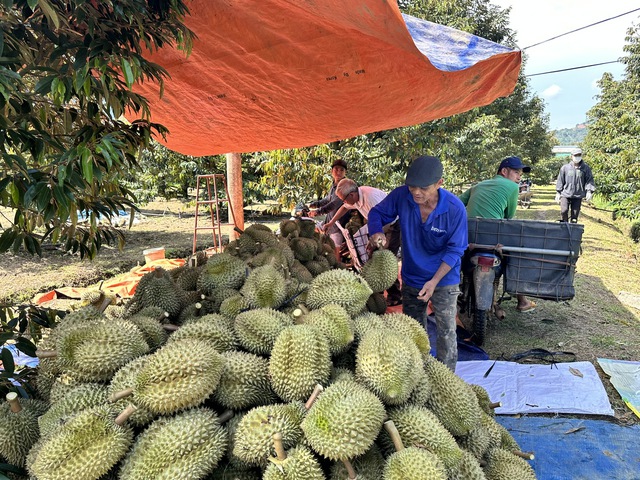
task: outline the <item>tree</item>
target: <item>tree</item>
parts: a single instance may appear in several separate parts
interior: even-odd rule
[[[618,215],[635,219],[640,218],[640,26],[634,26],[628,30],[624,50],[628,55],[620,59],[625,65],[625,72],[621,81],[616,81],[610,73],[605,73],[597,84],[601,89],[596,105],[590,109],[587,115],[589,119],[589,129],[583,145],[594,174],[598,194],[614,208]]]
[[[118,180],[137,166],[136,153],[148,144],[152,136],[166,133],[162,126],[148,121],[149,113],[146,99],[130,90],[136,82],[147,81],[163,82],[167,74],[161,67],[146,60],[142,53],[173,44],[189,53],[193,36],[182,21],[188,11],[183,0],[89,0],[6,0],[0,5],[2,29],[0,45],[0,145],[3,163],[0,173],[0,206],[9,208],[14,213],[1,217],[0,252],[24,247],[31,253],[40,253],[42,241],[62,242],[67,250],[78,251],[82,257],[93,257],[104,242],[123,241],[122,234],[112,227],[98,224],[99,216],[109,217],[124,209],[135,209],[135,195]],[[134,112],[141,118],[129,124],[120,117],[126,111]],[[79,213],[89,220],[83,227],[78,220]]]

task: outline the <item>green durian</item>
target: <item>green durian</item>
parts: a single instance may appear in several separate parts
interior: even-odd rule
[[[132,388],[135,384],[135,379],[142,369],[150,357],[146,355],[133,360],[116,372],[106,390],[107,399],[117,393]],[[143,426],[148,424],[155,418],[155,414],[151,411],[143,406],[138,404],[136,409],[128,419],[130,425],[135,426]],[[124,398],[114,402],[114,407],[119,410],[124,410],[132,400],[128,398]]]
[[[252,270],[246,280],[240,292],[245,298],[251,308],[278,308],[286,300],[286,282],[284,276],[278,269],[271,265],[265,265]]]
[[[237,339],[242,347],[252,353],[259,354],[269,354],[277,337],[284,328],[293,325],[293,319],[285,314],[276,310],[267,308],[262,308],[245,311],[239,314],[235,317],[234,327]]]
[[[323,471],[314,455],[305,446],[298,446],[286,452],[286,458],[269,459],[272,461],[267,465],[263,475],[263,480],[326,480]]]
[[[320,308],[302,314],[296,322],[312,325],[317,328],[328,340],[331,355],[336,355],[346,351],[354,340],[354,328],[352,318],[343,307],[337,304],[328,304]]]
[[[210,314],[199,317],[192,318],[188,320],[177,330],[169,336],[169,342],[179,341],[185,339],[198,339],[206,341],[220,353],[235,349],[237,346],[237,340],[231,322],[223,316],[218,314]]]
[[[536,476],[534,471],[530,464],[525,460],[501,448],[494,448],[488,452],[486,456],[487,464],[484,468],[485,475],[487,480],[511,480],[515,479],[522,480],[535,480]]]
[[[348,270],[329,270],[318,275],[311,283],[307,297],[307,305],[312,310],[320,308],[330,303],[334,303],[343,306],[351,316],[357,315],[365,308],[367,300],[373,292],[364,279],[358,275]]]
[[[382,292],[392,286],[398,278],[399,267],[397,256],[387,249],[379,249],[374,251],[362,267],[361,274],[374,292]]]
[[[40,435],[38,421],[38,417],[46,411],[47,407],[46,401],[19,398],[15,392],[11,392],[6,395],[7,401],[0,404],[0,457],[4,458],[8,463],[17,467],[25,467],[25,459],[30,449],[38,440]]]
[[[409,447],[394,453],[387,459],[382,478],[384,480],[447,480],[447,474],[445,469],[441,462],[436,455],[426,450],[415,447]]]
[[[198,289],[208,295],[220,288],[225,288],[239,290],[243,284],[246,278],[247,266],[242,260],[227,253],[219,253],[212,256],[208,259],[207,263],[203,268],[198,279]]]

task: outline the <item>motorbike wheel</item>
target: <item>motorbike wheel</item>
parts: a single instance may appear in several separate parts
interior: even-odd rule
[[[472,335],[471,339],[477,346],[482,346],[485,340],[487,325],[487,312],[476,308],[475,303],[475,298],[471,295],[467,306],[468,308],[467,312],[472,326]]]

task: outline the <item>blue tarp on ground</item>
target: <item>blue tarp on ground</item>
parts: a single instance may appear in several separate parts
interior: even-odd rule
[[[618,425],[610,421],[575,418],[519,417],[496,416],[497,421],[509,431],[519,444],[523,451],[532,451],[536,458],[530,462],[536,473],[538,480],[640,480],[640,425],[626,427]]]

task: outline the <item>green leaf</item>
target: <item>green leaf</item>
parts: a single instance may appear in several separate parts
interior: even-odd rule
[[[0,355],[2,362],[4,370],[8,375],[12,375],[15,370],[15,365],[13,357],[10,351],[6,348],[2,348]]]
[[[128,87],[131,88],[135,80],[135,79],[130,62],[125,58],[123,57],[121,60],[122,71],[123,71],[125,81]]]
[[[35,8],[38,4],[38,0],[27,0],[27,3],[31,10],[34,10]]]
[[[6,342],[14,337],[14,333],[12,332],[2,332],[4,333],[0,333],[0,346],[5,344]]]
[[[12,228],[7,228],[0,236],[0,252],[6,252],[11,246],[14,242],[16,238],[17,234],[16,230]]]
[[[17,338],[16,344],[16,348],[25,354],[31,357],[36,357],[36,352],[37,348],[35,344],[31,341],[26,338],[21,336]]]
[[[56,29],[60,28],[60,20],[56,12],[51,5],[47,0],[37,0],[43,12],[48,19],[50,21],[53,23]]]
[[[85,148],[82,152],[81,157],[82,171],[84,179],[89,183],[93,183],[93,158],[90,151]]]

